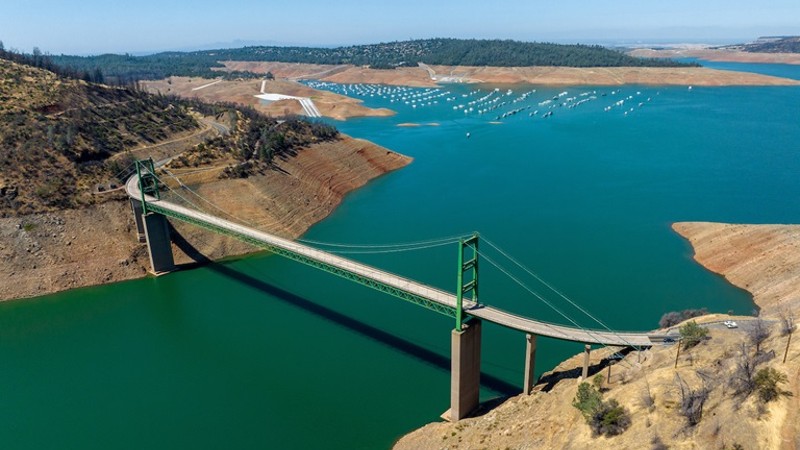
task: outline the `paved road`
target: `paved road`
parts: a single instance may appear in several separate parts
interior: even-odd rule
[[[330,265],[407,292],[451,308],[456,308],[456,299],[455,295],[379,269],[266,233],[224,220],[217,217],[193,210],[162,200],[146,197],[147,203],[159,206],[165,210],[222,228],[273,247],[296,253],[310,259]],[[517,315],[490,306],[464,301],[465,312],[469,315],[519,331],[563,340],[593,344],[648,347],[662,340],[664,335],[628,332],[615,332],[581,329],[549,323]],[[142,199],[136,176],[128,181],[126,188],[128,195],[135,199]]]

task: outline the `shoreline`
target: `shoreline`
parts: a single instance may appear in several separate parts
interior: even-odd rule
[[[672,229],[691,244],[694,253],[692,257],[696,262],[709,271],[722,275],[730,284],[745,290],[751,294],[754,302],[759,309],[759,315],[776,316],[785,311],[794,311],[800,316],[800,243],[800,225],[766,225],[734,224],[707,222],[677,222],[672,225]]]
[[[800,53],[765,53],[747,52],[734,50],[703,48],[690,48],[686,49],[637,49],[627,53],[632,56],[648,58],[697,58],[703,60],[722,62],[755,63],[758,64],[779,64],[800,65]]]
[[[306,115],[298,100],[263,101],[255,96],[261,94],[262,81],[256,79],[242,80],[219,80],[208,84],[209,79],[184,77],[171,77],[166,79],[141,82],[150,93],[172,94],[187,98],[194,98],[211,103],[220,102],[231,102],[252,107],[265,114],[278,117],[288,114]],[[314,89],[294,81],[280,80],[267,81],[263,86],[266,92],[296,97],[310,98],[323,116],[338,120],[360,117],[388,117],[397,113],[387,108],[371,108],[364,106],[362,100],[341,95],[328,91]]]
[[[630,84],[654,85],[739,86],[791,86],[800,85],[800,81],[752,73],[689,67],[657,68],[649,67],[595,67],[585,68],[537,66],[533,67],[428,66],[424,67],[408,67],[390,70],[380,70],[351,66],[333,66],[263,62],[252,62],[224,61],[227,70],[246,70],[255,73],[271,72],[274,76],[297,80],[307,79],[346,84],[355,83],[378,84],[418,87],[440,87],[452,83],[477,84],[477,83],[551,85],[556,86],[580,86],[584,85],[611,86]],[[441,83],[442,78],[448,82]]]
[[[4,263],[0,268],[0,301],[24,300],[83,287],[104,285],[148,276],[149,260],[145,244],[139,243],[127,197],[119,193],[116,198],[90,207],[0,219],[0,258]],[[344,136],[339,141],[316,144],[299,152],[296,156],[277,162],[278,170],[245,179],[216,180],[195,186],[189,177],[181,177],[204,197],[217,204],[224,204],[230,213],[246,217],[261,228],[285,238],[293,239],[305,232],[309,227],[329,216],[341,202],[346,195],[375,178],[410,164],[413,159],[367,141]],[[241,257],[263,251],[237,240],[174,221],[172,225],[177,234],[190,243],[204,256],[214,261]],[[197,256],[184,253],[173,241],[173,253],[179,269],[197,266]]]

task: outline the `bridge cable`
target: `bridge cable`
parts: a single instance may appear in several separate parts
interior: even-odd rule
[[[297,239],[297,241],[301,242],[329,247],[358,248],[380,249],[383,248],[394,248],[411,247],[419,245],[442,243],[451,243],[456,242],[460,239],[469,236],[468,234],[459,234],[455,235],[410,242],[405,242],[390,244],[354,244],[334,243],[304,239]]]
[[[595,339],[595,343],[605,348],[614,347],[618,346],[608,345],[602,342],[597,335],[597,331],[584,328],[569,316],[556,307],[541,295],[529,287],[503,267],[482,252],[477,253],[488,262],[514,281],[521,287],[526,290],[548,306],[571,323],[577,328]],[[545,322],[540,322],[552,330],[557,331],[552,325]],[[625,362],[624,359],[619,361],[630,368],[634,367],[629,363]]]
[[[351,244],[327,242],[299,238],[294,241],[327,247],[337,247],[351,249],[399,249],[395,251],[402,251],[402,248],[424,246],[423,248],[428,248],[457,242],[461,238],[469,236],[468,232],[455,235],[447,236],[439,238],[434,238],[417,241],[395,243],[389,244]],[[254,228],[259,228],[256,224],[236,216],[217,205],[183,183],[173,174],[165,168],[160,168],[170,177],[179,182],[181,188],[186,190],[193,194],[201,200],[223,213],[233,218],[241,223],[246,224]],[[343,251],[327,250],[332,253],[371,253],[367,251]],[[279,224],[279,220],[272,223]],[[381,253],[380,250],[372,253]],[[393,251],[388,251],[384,253],[390,253]],[[410,250],[415,250],[418,248],[413,248]]]
[[[391,248],[385,249],[361,250],[324,250],[330,253],[337,254],[379,254],[394,253],[419,250],[444,246],[454,244],[460,241],[457,239],[442,242],[416,246],[412,247]]]
[[[477,253],[492,265],[524,289],[544,303],[549,307],[571,323],[577,328],[585,332],[589,335],[593,333],[580,325],[568,315],[563,312],[541,295],[526,285],[520,280],[512,274],[510,272],[487,255],[480,251]],[[595,337],[596,343],[602,345],[599,338]]]
[[[526,290],[539,299],[563,317],[573,324],[576,328],[580,329],[589,336],[593,336],[596,344],[606,347],[610,347],[600,341],[600,340],[592,330],[588,330],[581,326],[566,314],[561,311],[540,295],[527,286],[491,258],[484,254],[479,252],[479,254],[491,264]],[[180,194],[168,185],[162,182],[168,189],[178,197],[194,207],[202,211],[197,205]],[[425,246],[416,249],[435,247],[457,242],[457,240],[453,240],[453,242],[441,243],[424,247]],[[561,334],[552,325],[545,322],[540,322],[556,333]],[[631,367],[631,365],[623,360],[621,362]],[[402,249],[394,251],[408,251]],[[161,181],[158,177],[154,175],[157,180]],[[383,253],[392,252],[388,250]],[[207,245],[209,243],[203,242]]]
[[[517,266],[523,270],[542,284],[554,292],[588,317],[596,322],[602,327],[616,336],[621,340],[633,348],[640,350],[638,346],[633,345],[608,326],[603,322],[560,291],[544,280],[539,276],[510,255],[498,246],[484,236],[482,236],[482,241],[485,242],[500,253]]]

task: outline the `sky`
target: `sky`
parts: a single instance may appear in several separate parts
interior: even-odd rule
[[[409,0],[390,2],[363,0],[192,0],[9,0],[0,10],[0,39],[6,47],[31,53],[34,46],[53,54],[137,53],[170,50],[240,46],[244,44],[331,46],[361,44],[434,37],[493,38],[570,43],[699,42],[722,43],[746,42],[763,35],[800,35],[800,0],[668,0],[560,0],[556,1],[528,0]]]

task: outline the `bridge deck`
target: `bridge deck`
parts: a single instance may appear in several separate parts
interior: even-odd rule
[[[196,211],[162,200],[146,196],[145,201],[149,204],[180,216],[188,217],[195,221],[205,223],[264,244],[298,254],[310,259],[345,270],[396,288],[453,309],[456,307],[456,296],[452,294],[385,271],[301,244],[231,222],[211,215]],[[661,340],[663,336],[631,332],[614,332],[584,329],[548,323],[513,314],[494,307],[478,304],[464,300],[464,310],[466,314],[516,330],[537,335],[570,341],[593,344],[629,346],[652,346],[653,342]],[[135,200],[142,200],[141,192],[138,186],[138,179],[134,175],[126,185],[128,195]]]

